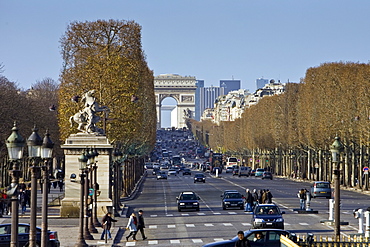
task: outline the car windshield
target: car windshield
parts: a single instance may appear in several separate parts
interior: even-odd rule
[[[196,174],[195,177],[203,177],[205,175],[201,174]]]
[[[261,206],[256,209],[256,214],[261,215],[280,214],[280,209],[275,206]]]
[[[225,198],[230,199],[234,198],[233,199],[241,198],[242,197],[240,193],[228,193],[225,195]]]
[[[196,196],[193,194],[183,194],[180,198],[180,200],[197,200]]]
[[[330,184],[328,183],[317,183],[316,186],[316,188],[330,188]]]

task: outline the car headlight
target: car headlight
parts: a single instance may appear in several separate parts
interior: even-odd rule
[[[225,202],[225,204],[230,204],[230,202]]]
[[[180,203],[181,206],[185,205],[185,203]]]
[[[280,218],[276,219],[276,222],[283,222],[284,221],[283,218]]]
[[[253,220],[257,223],[261,223],[265,221],[264,220],[260,218],[255,218],[255,220]]]
[[[193,205],[198,205],[198,202],[194,202]]]

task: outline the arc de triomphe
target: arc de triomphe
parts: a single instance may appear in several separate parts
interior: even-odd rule
[[[154,78],[154,86],[156,101],[157,123],[157,129],[161,129],[161,112],[162,102],[165,98],[170,97],[174,98],[177,103],[177,126],[171,126],[179,128],[186,127],[185,122],[185,118],[194,118],[195,114],[195,102],[196,82],[196,78],[192,76],[182,76],[175,74],[162,74]]]

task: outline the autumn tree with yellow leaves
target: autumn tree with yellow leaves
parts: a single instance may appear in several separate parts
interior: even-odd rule
[[[153,73],[147,66],[141,44],[141,26],[133,21],[113,20],[98,20],[91,22],[71,22],[61,40],[61,51],[63,58],[63,69],[61,75],[61,83],[59,93],[59,122],[62,140],[66,139],[70,134],[75,133],[76,129],[70,127],[69,118],[82,109],[82,103],[76,103],[71,100],[74,96],[82,96],[86,91],[94,89],[98,103],[111,109],[108,115],[99,115],[106,120],[99,123],[100,128],[105,128],[108,139],[116,144],[126,153],[134,155],[142,155],[151,151],[155,142],[155,132],[156,122]]]

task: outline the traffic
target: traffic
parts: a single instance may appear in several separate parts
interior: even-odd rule
[[[284,235],[294,242],[303,242],[312,241],[314,236],[332,235],[333,227],[329,224],[321,223],[329,218],[329,202],[327,195],[320,197],[319,185],[315,185],[310,182],[291,180],[278,177],[272,177],[273,173],[262,168],[257,168],[254,172],[251,167],[243,166],[239,160],[234,164],[226,165],[225,158],[218,154],[211,160],[206,148],[200,146],[192,136],[190,131],[182,129],[178,130],[158,130],[158,137],[155,149],[146,165],[147,173],[140,196],[134,200],[125,202],[130,211],[140,208],[147,212],[147,240],[135,242],[135,246],[155,245],[160,246],[234,246],[238,239],[237,232],[242,231],[251,246],[280,246],[279,236]],[[352,214],[355,207],[367,208],[368,195],[355,193],[351,191],[342,191],[342,219],[350,224],[342,226],[346,235],[354,234],[358,231],[357,220]],[[319,213],[313,214],[300,210],[300,199],[296,196],[302,186],[310,195],[310,208]],[[243,170],[242,174],[235,174],[235,170]],[[158,178],[158,174],[162,174],[165,179]],[[270,199],[266,198],[268,191],[271,195]],[[228,159],[228,162],[233,163],[234,159]],[[263,236],[262,240],[255,237]],[[253,197],[254,193],[259,195]]]

